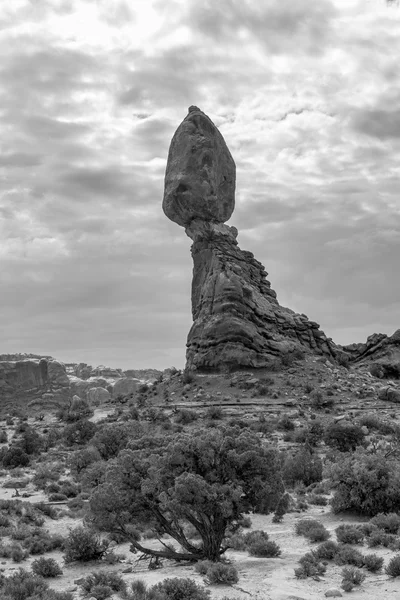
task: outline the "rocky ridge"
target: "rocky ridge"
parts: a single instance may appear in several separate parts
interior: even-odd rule
[[[75,396],[97,404],[106,402],[112,398],[135,392],[139,385],[143,383],[151,383],[160,376],[162,372],[153,369],[145,370],[129,370],[115,369],[103,366],[94,367],[81,363],[70,363],[66,365],[48,356],[21,354],[2,354],[0,358],[0,396],[2,403],[2,408],[13,407],[17,401],[27,405],[53,406],[67,403]]]

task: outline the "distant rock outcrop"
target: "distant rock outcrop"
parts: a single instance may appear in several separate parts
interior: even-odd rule
[[[390,336],[381,333],[373,334],[367,338],[366,343],[360,343],[343,346],[342,348],[350,358],[351,362],[362,364],[369,364],[374,363],[375,367],[375,375],[379,377],[400,378],[400,328]]]
[[[237,244],[237,229],[223,224],[233,213],[234,199],[235,165],[222,136],[210,119],[198,107],[192,107],[172,139],[165,176],[164,212],[170,219],[184,227],[187,234],[193,241],[191,250],[194,264],[192,288],[192,311],[194,323],[188,335],[187,348],[187,368],[203,370],[219,370],[246,367],[260,368],[269,366],[284,355],[302,349],[330,357],[336,354],[336,346],[319,328],[318,324],[301,315],[279,305],[276,294],[272,289],[263,266],[251,253],[240,249]]]
[[[62,363],[53,359],[43,358],[20,360],[4,360],[0,361],[0,394],[5,404],[15,401],[24,401],[28,402],[37,400],[52,401],[56,403],[65,401],[71,398],[71,393],[69,381],[65,367]]]

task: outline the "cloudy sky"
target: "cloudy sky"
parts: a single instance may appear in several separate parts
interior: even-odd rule
[[[166,158],[171,137],[192,103],[204,110],[221,130],[237,165],[236,209],[229,223],[239,228],[239,247],[252,251],[265,266],[280,303],[314,319],[339,344],[363,341],[373,332],[393,333],[400,325],[400,6],[381,0],[67,0],[14,0],[0,4],[0,291],[0,352],[33,352],[52,355],[62,360],[133,368],[183,366],[186,337],[191,324],[190,292],[191,272],[190,242],[182,228],[167,220],[161,209]]]

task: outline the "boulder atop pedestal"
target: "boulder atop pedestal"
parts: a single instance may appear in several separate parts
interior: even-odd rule
[[[222,135],[208,116],[197,107],[191,106],[188,114],[177,130],[171,142],[168,158],[165,177],[165,189],[163,203],[163,209],[167,217],[179,225],[187,227],[193,219],[198,218],[208,221],[225,222],[230,218],[234,209],[235,196],[235,177],[236,169],[235,164]]]

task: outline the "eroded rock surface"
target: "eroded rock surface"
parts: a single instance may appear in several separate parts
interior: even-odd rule
[[[37,359],[0,361],[0,394],[4,403],[15,401],[24,401],[28,402],[36,400],[41,400],[58,402],[66,400],[71,397],[71,393],[68,376],[64,365],[58,361],[51,359],[43,358]]]
[[[296,350],[307,349],[319,354],[335,356],[335,346],[319,328],[318,324],[279,305],[276,294],[267,280],[264,267],[251,253],[241,250],[236,243],[237,229],[224,224],[234,211],[235,165],[221,134],[207,116],[198,107],[189,107],[189,113],[177,130],[171,142],[166,171],[163,207],[165,213],[171,220],[185,227],[186,233],[193,241],[191,252],[193,259],[192,305],[193,323],[187,342],[187,368],[218,370],[246,367],[260,368],[269,366],[279,358]]]
[[[318,324],[301,315],[279,305],[276,293],[272,288],[263,265],[255,259],[252,253],[239,249],[236,239],[237,229],[221,224],[212,224],[199,220],[191,223],[185,232],[194,240],[191,251],[194,265],[192,287],[192,305],[193,325],[188,335],[187,348],[187,368],[219,370],[225,368],[251,367],[255,368],[268,367],[279,358],[294,351],[308,349],[316,353],[331,356],[335,355],[335,346],[319,328]]]
[[[178,224],[186,228],[194,218],[200,218],[207,221],[224,222],[230,218],[234,209],[235,191],[235,164],[222,135],[208,116],[197,107],[191,106],[188,114],[177,130],[171,142],[168,158],[165,179],[165,189],[163,203],[163,209],[167,217]]]

